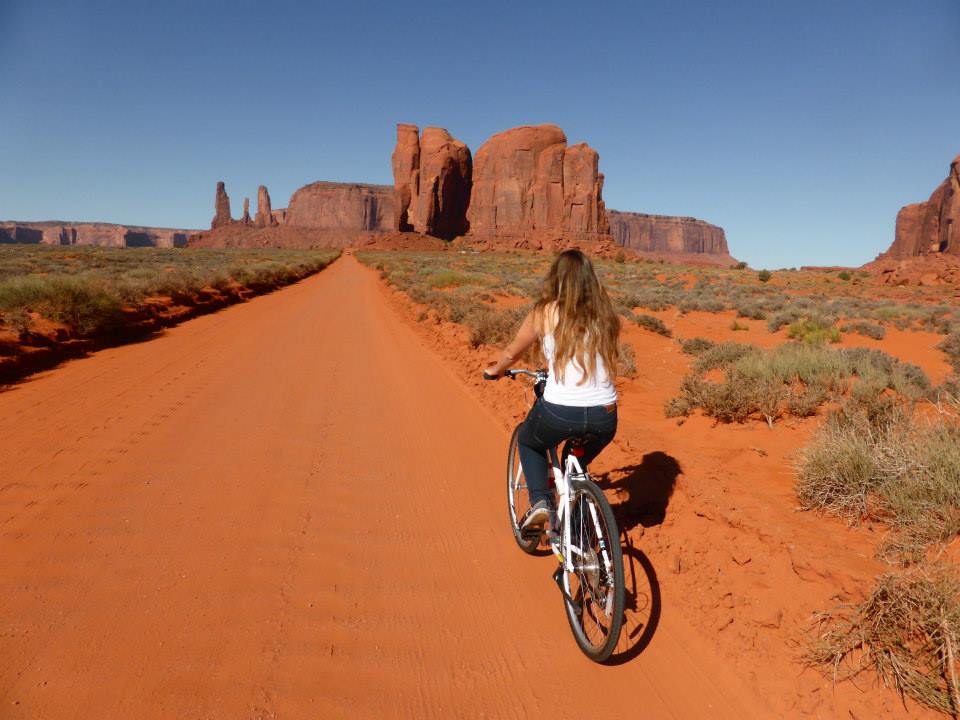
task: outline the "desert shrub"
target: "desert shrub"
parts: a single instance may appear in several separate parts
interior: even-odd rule
[[[699,373],[703,373],[713,369],[724,368],[737,361],[754,351],[754,346],[727,341],[719,344],[714,343],[709,346],[705,346],[698,353],[693,365],[694,370]],[[708,342],[696,338],[693,342],[701,341]]]
[[[721,422],[742,422],[755,413],[761,414],[771,425],[780,413],[780,407],[785,395],[784,387],[765,379],[742,376],[730,377],[723,383],[708,382],[701,375],[693,374],[682,379],[678,396],[668,401],[665,406],[665,412],[668,417],[687,415],[695,409],[700,408],[704,414]]]
[[[481,345],[505,345],[511,340],[526,312],[521,313],[515,310],[505,311],[500,311],[483,306],[476,306],[473,311],[466,317],[466,323],[470,331],[470,345],[475,348]]]
[[[823,325],[819,320],[805,318],[791,324],[788,328],[788,337],[807,343],[818,344],[822,344],[826,342],[835,343],[841,341],[841,332],[836,328]]]
[[[745,325],[741,325],[735,318],[730,325],[730,331],[745,331],[749,330],[749,326]]]
[[[884,684],[928,707],[955,716],[960,712],[960,690],[957,679],[960,636],[960,578],[955,567],[945,563],[928,563],[906,571],[886,573],[879,578],[869,597],[860,605],[839,607],[833,611],[819,614],[816,637],[807,648],[806,661],[838,679],[852,678],[865,671],[874,671]]]
[[[946,354],[953,368],[954,372],[960,374],[960,331],[949,335],[940,343],[936,347]]]
[[[680,341],[682,352],[689,355],[699,355],[715,346],[716,342],[700,337],[689,339],[685,339]]]
[[[690,292],[687,296],[682,299],[677,306],[682,313],[697,311],[712,313],[721,312],[727,308],[727,303],[722,300],[715,291],[707,289],[708,290],[699,290]]]
[[[669,338],[672,334],[671,330],[659,319],[653,316],[646,314],[633,314],[632,318],[636,324],[653,332]]]
[[[825,328],[832,326],[835,321],[833,316],[825,312],[817,312],[812,302],[802,302],[798,301],[792,302],[791,306],[778,312],[768,319],[768,328],[770,332],[778,332],[782,327],[803,321]]]
[[[765,283],[769,281],[772,277],[772,273],[765,269],[758,272],[758,280]]]
[[[838,278],[845,281],[849,281],[852,277],[850,272],[846,271],[842,271],[838,274]]]
[[[625,263],[626,257],[624,252],[625,251],[621,250],[616,253],[614,260],[615,262],[621,264]]]
[[[756,301],[740,301],[735,307],[738,317],[743,317],[758,320],[762,320],[767,318],[767,311],[762,302]]]
[[[734,269],[738,270],[742,270],[747,269],[748,265],[745,261],[740,261],[733,266]]]
[[[879,340],[885,337],[886,331],[883,325],[862,321],[861,322],[847,323],[841,327],[841,331],[859,334],[868,337]]]

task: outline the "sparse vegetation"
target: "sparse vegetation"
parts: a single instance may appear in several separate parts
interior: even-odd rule
[[[338,251],[154,249],[75,247],[0,246],[0,319],[19,333],[30,331],[35,315],[63,324],[76,336],[92,336],[118,328],[125,322],[125,308],[135,309],[151,297],[170,297],[176,302],[189,303],[206,288],[222,292],[234,287],[260,291],[295,280],[323,268],[338,256]]]
[[[818,344],[789,343],[770,350],[728,342],[700,348],[693,363],[693,373],[682,380],[679,394],[668,402],[665,409],[668,416],[685,416],[697,409],[721,422],[742,422],[751,417],[764,418],[770,426],[782,415],[809,416],[829,399],[840,401],[849,396],[862,404],[889,391],[905,398],[918,399],[930,392],[930,382],[919,368],[899,361],[880,351],[859,348],[835,350]],[[725,378],[718,383],[703,376],[712,370],[722,370]]]
[[[758,272],[758,280],[764,283],[768,282],[772,278],[772,273],[768,270],[765,269]]]

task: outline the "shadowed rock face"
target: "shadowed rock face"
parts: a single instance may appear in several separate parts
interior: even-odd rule
[[[258,227],[263,227],[271,225],[276,225],[277,221],[274,216],[271,206],[271,200],[267,189],[264,185],[260,185],[258,189],[258,202],[255,223]]]
[[[231,214],[230,201],[225,189],[225,185],[223,181],[217,182],[215,202],[215,215],[211,223],[211,228],[216,228],[233,222]]]
[[[609,210],[607,216],[609,220],[610,232],[618,245],[644,252],[660,252],[725,255],[729,252],[723,228],[689,217],[664,216]]]
[[[474,159],[473,184],[467,218],[472,235],[516,236],[535,231],[574,236],[606,233],[608,228],[602,197],[603,176],[598,171],[598,153],[585,144],[567,147],[564,132],[554,124],[514,128],[495,135],[479,148]]]
[[[394,210],[394,189],[388,186],[326,182],[316,182],[294,191],[284,215],[284,224],[306,228],[369,231],[388,231],[392,229]]]
[[[905,258],[923,255],[934,255],[942,253],[960,256],[960,155],[951,164],[949,175],[925,202],[908,205],[900,209],[896,220],[895,239],[886,255],[895,258]]]
[[[241,221],[242,224],[248,225],[252,223],[251,217],[249,213],[249,198],[245,197],[243,201],[243,215]]]
[[[450,239],[467,231],[466,217],[470,196],[472,169],[472,158],[468,147],[451,136],[444,128],[425,127],[421,138],[415,125],[398,124],[397,129],[397,143],[392,159],[394,178],[394,230],[412,231]]]

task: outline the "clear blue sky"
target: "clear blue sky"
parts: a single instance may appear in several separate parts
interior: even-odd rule
[[[475,150],[491,134],[516,125],[549,122],[562,126],[571,142],[587,141],[600,152],[608,208],[696,216],[725,227],[733,254],[755,265],[861,264],[891,243],[897,209],[929,196],[960,149],[960,2],[956,0],[794,0],[582,2],[289,2],[0,0],[0,218],[92,220],[181,227],[207,227],[213,212],[214,183],[223,178],[238,216],[242,199],[264,182],[279,208],[301,184],[319,179],[391,183],[390,159],[397,122],[444,126]]]

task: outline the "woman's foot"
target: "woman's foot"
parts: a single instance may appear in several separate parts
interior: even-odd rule
[[[525,514],[521,523],[521,529],[526,530],[538,527],[544,527],[550,519],[552,508],[547,500],[541,499],[536,502]]]

